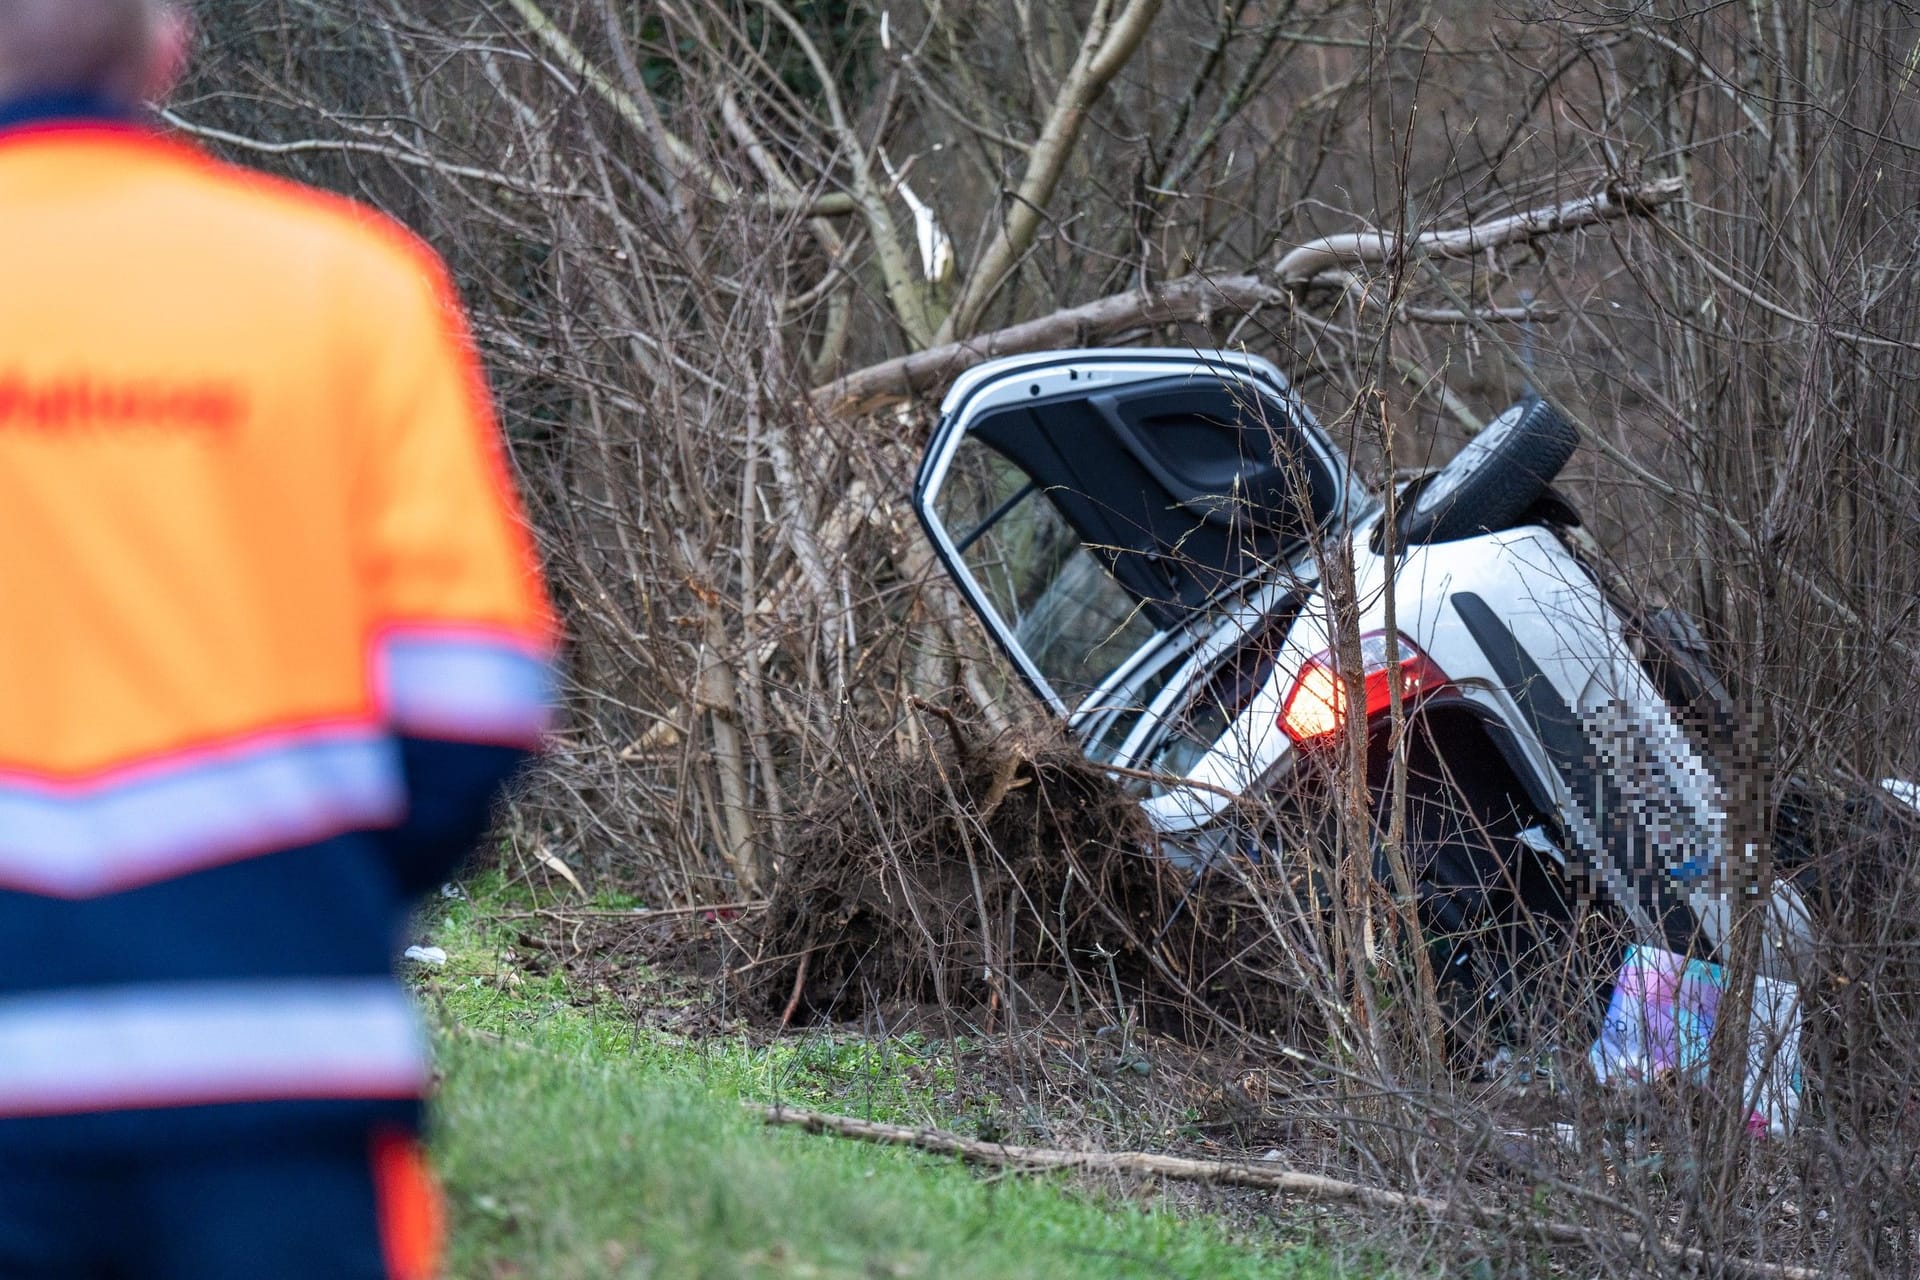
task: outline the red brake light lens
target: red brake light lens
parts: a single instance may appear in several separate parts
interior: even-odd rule
[[[1327,650],[1304,664],[1285,700],[1279,724],[1297,745],[1337,735],[1346,724],[1347,686],[1338,671],[1334,654]],[[1388,662],[1385,632],[1373,632],[1361,638],[1361,649],[1365,672],[1365,716],[1369,718],[1389,708],[1392,696],[1391,680],[1398,674],[1403,702],[1448,683],[1446,675],[1414,644],[1403,637],[1398,639],[1399,662]]]

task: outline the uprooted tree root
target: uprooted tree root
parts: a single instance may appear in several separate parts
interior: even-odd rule
[[[1166,1030],[1293,1026],[1306,1011],[1296,984],[1275,981],[1280,941],[1271,916],[1247,900],[1245,878],[1194,877],[1162,856],[1137,799],[1064,737],[1021,732],[977,742],[960,723],[946,716],[949,733],[911,755],[884,748],[802,820],[762,921],[759,961],[748,970],[753,993],[782,1018],[846,1018],[867,1007],[903,1001],[1008,1015],[1140,1015]]]

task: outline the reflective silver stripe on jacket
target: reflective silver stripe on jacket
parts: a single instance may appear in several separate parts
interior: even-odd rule
[[[162,758],[81,784],[59,784],[17,776],[0,776],[0,888],[79,899],[124,890],[250,856],[323,840],[352,830],[390,826],[405,816],[406,800],[398,747],[379,726],[291,731]]]
[[[387,979],[329,979],[147,985],[0,997],[0,1117],[278,1099],[405,1098],[419,1096],[427,1079],[425,1043],[410,1000],[397,984]]]

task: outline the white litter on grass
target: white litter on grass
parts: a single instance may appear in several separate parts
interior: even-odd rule
[[[435,967],[443,967],[448,961],[448,954],[442,947],[413,945],[407,948],[404,954],[404,958]]]

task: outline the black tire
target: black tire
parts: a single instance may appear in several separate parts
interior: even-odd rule
[[[1578,430],[1541,398],[1529,398],[1506,410],[1412,495],[1413,499],[1402,511],[1397,525],[1402,545],[1441,543],[1515,527],[1542,496],[1578,446]]]

